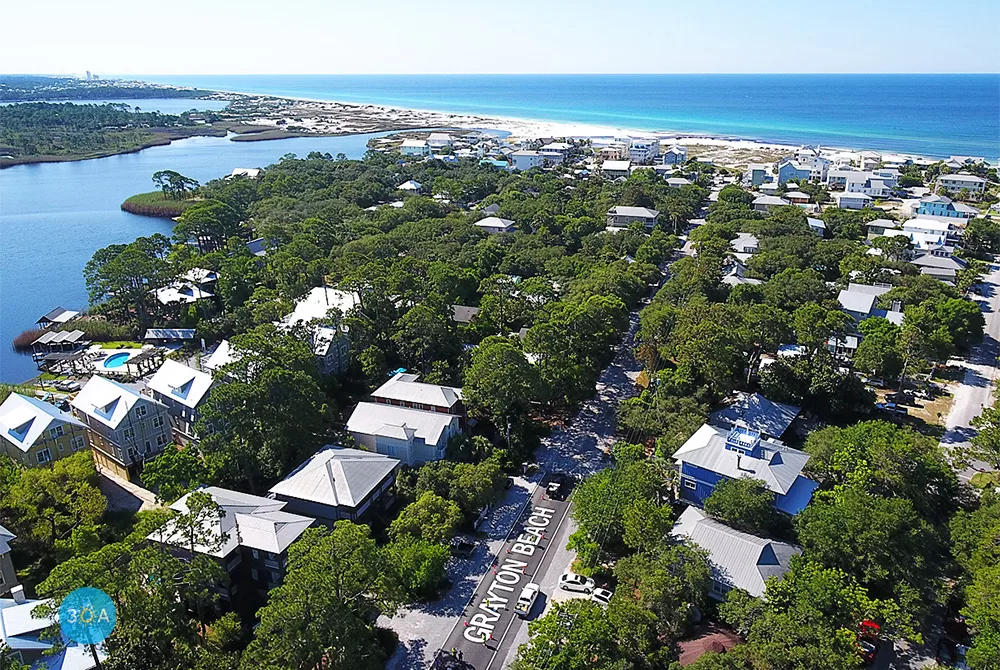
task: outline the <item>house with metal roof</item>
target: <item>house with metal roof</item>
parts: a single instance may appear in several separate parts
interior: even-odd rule
[[[976,208],[957,202],[943,195],[932,194],[922,197],[917,203],[914,213],[919,217],[937,217],[953,219],[968,219],[975,218],[979,213]]]
[[[758,393],[737,392],[734,400],[725,407],[712,413],[709,420],[712,424],[721,428],[731,429],[737,426],[745,426],[757,431],[765,438],[781,438],[802,409],[793,405],[772,401]]]
[[[869,206],[873,200],[872,196],[865,193],[857,192],[838,192],[832,194],[837,207],[844,209],[854,209],[859,210]]]
[[[516,229],[515,221],[494,216],[490,216],[477,221],[474,225],[489,234],[513,233]]]
[[[207,517],[199,521],[201,531],[200,536],[192,548],[183,531],[178,529],[175,522],[170,521],[147,537],[149,541],[168,546],[172,552],[182,558],[191,556],[192,552],[216,558],[232,579],[228,587],[218,586],[219,594],[232,605],[234,595],[239,593],[263,599],[268,591],[280,584],[285,574],[288,547],[315,523],[314,519],[285,511],[286,502],[212,486],[198,488],[199,492],[207,494],[221,509],[221,517]],[[188,501],[192,494],[188,493],[169,507],[183,515],[191,514]]]
[[[400,153],[405,156],[426,156],[431,154],[431,148],[426,140],[414,139],[404,139],[400,146]]]
[[[982,194],[988,181],[978,176],[965,173],[959,173],[957,174],[942,174],[938,176],[937,182],[938,188],[943,188],[953,193],[958,193],[965,190],[973,194]]]
[[[383,510],[393,503],[394,497],[393,488],[401,461],[383,454],[331,445],[327,445],[269,490],[270,497],[287,503],[286,511],[314,518],[329,526],[342,519],[358,521]]]
[[[0,597],[8,594],[18,583],[15,569],[10,556],[11,550],[10,542],[16,539],[15,535],[0,524]]]
[[[746,276],[747,268],[743,263],[737,260],[725,268],[721,283],[731,286],[744,285],[759,285],[763,283],[762,280],[749,277]]]
[[[422,184],[414,180],[407,180],[398,186],[396,189],[411,192],[419,192],[422,188]]]
[[[627,227],[636,222],[642,223],[648,229],[654,228],[657,224],[659,211],[643,207],[625,206],[618,205],[613,207],[607,212],[606,219],[606,225],[610,227]]]
[[[91,449],[98,469],[107,471],[121,478],[136,481],[144,463],[160,454],[173,437],[167,406],[129,386],[95,375],[87,383],[71,402],[75,415],[88,427]]]
[[[398,459],[410,465],[415,465],[444,458],[448,441],[461,433],[461,416],[438,411],[417,409],[382,402],[360,402],[347,422],[347,430],[359,444],[372,451]]]
[[[88,428],[70,413],[63,411],[51,404],[37,398],[12,392],[0,406],[0,435],[5,453],[16,463],[25,467],[41,466],[88,447]]]
[[[775,508],[793,515],[805,508],[818,484],[802,475],[802,471],[809,458],[808,453],[788,447],[779,441],[764,438],[759,431],[738,425],[729,430],[705,424],[673,454],[680,473],[680,498],[701,506],[721,480],[745,477],[761,480],[768,489],[775,493]]]
[[[54,641],[49,636],[49,632],[57,626],[56,618],[47,616],[38,617],[32,612],[46,601],[25,598],[23,586],[15,586],[11,591],[11,598],[0,599],[0,646],[9,648],[15,659],[35,670],[91,670],[98,665],[89,646],[82,645],[66,638],[59,640],[58,650],[53,653]],[[107,660],[107,654],[99,644],[95,650],[99,661]]]
[[[169,415],[174,441],[180,444],[186,445],[198,439],[194,427],[199,417],[198,409],[206,398],[213,384],[212,376],[208,373],[194,369],[172,359],[165,359],[162,365],[146,384],[154,399],[166,405]]]
[[[627,178],[631,170],[631,161],[627,160],[605,160],[601,166],[601,172],[603,177],[609,179]]]
[[[773,195],[761,195],[752,201],[752,208],[756,211],[765,212],[769,212],[772,208],[781,206],[790,205],[789,201],[783,198]]]
[[[711,597],[722,601],[731,589],[741,589],[756,597],[763,596],[768,580],[774,578],[780,579],[790,568],[791,557],[801,553],[801,548],[790,544],[760,537],[733,529],[714,519],[695,507],[687,507],[670,531],[675,538],[692,542],[708,552],[712,578]]]
[[[904,316],[897,303],[892,309],[888,310],[878,308],[877,303],[879,297],[889,291],[893,287],[886,285],[869,285],[850,283],[847,289],[841,290],[837,297],[842,311],[852,317],[857,324],[869,318],[877,316],[885,318],[896,325],[902,325]]]
[[[676,145],[672,146],[663,153],[662,163],[665,165],[680,165],[687,161],[687,152],[686,147]]]
[[[76,311],[72,311],[61,307],[57,307],[38,319],[35,323],[41,328],[47,328],[56,325],[60,325],[68,322],[80,316],[80,312]]]
[[[927,275],[954,286],[958,272],[966,267],[966,261],[953,255],[953,247],[942,247],[933,249],[912,258],[909,262],[918,268],[921,274]]]

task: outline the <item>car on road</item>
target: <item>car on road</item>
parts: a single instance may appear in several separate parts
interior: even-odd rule
[[[580,592],[590,594],[596,587],[594,580],[574,573],[567,572],[559,577],[559,587],[563,590],[574,592]]]
[[[568,491],[568,480],[566,476],[560,473],[556,473],[551,477],[546,489],[546,495],[548,498],[561,501],[566,499]]]
[[[514,609],[516,615],[521,618],[526,618],[528,617],[540,591],[540,586],[536,583],[532,583],[527,584],[522,590],[515,604]]]
[[[604,588],[596,588],[590,595],[591,600],[603,606],[607,606],[610,602],[614,592]]]

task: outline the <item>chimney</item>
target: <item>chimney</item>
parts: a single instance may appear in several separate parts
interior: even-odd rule
[[[11,596],[16,604],[20,605],[25,604],[27,600],[24,593],[24,587],[21,585],[17,585],[11,589]]]

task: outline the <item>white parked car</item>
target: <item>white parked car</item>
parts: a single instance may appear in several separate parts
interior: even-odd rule
[[[590,599],[603,606],[607,606],[614,593],[606,588],[597,588],[590,594]]]
[[[528,583],[522,590],[514,607],[515,614],[521,618],[526,618],[529,614],[538,596],[541,587],[536,583]]]
[[[596,585],[594,580],[574,573],[564,573],[559,580],[559,585],[561,589],[573,592],[591,593],[594,589]]]

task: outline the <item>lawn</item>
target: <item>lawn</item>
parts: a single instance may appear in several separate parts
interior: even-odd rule
[[[101,349],[125,349],[142,348],[143,344],[140,342],[124,340],[125,341],[116,341],[100,342],[99,344]]]

